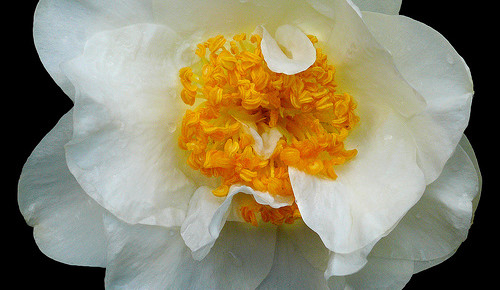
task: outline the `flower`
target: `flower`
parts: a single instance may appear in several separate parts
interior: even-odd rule
[[[56,82],[74,102],[74,106],[42,141],[25,164],[19,185],[19,204],[41,250],[53,259],[70,264],[106,267],[106,285],[111,288],[220,288],[349,287],[402,288],[415,273],[439,263],[451,256],[466,237],[479,196],[479,173],[471,146],[462,134],[468,122],[472,97],[472,82],[467,66],[449,44],[435,31],[413,20],[397,15],[400,3],[392,1],[233,1],[123,1],[119,4],[41,0],[35,16],[35,40],[42,62]],[[248,67],[236,48],[248,51]],[[314,98],[306,83],[316,87]],[[287,58],[278,43],[291,52]],[[322,109],[333,110],[333,114],[319,114]],[[238,72],[250,68],[254,75]]]

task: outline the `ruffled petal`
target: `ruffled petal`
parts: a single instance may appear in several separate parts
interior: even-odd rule
[[[289,176],[299,210],[305,223],[319,235],[327,248],[336,253],[351,253],[364,247],[386,234],[420,198],[425,189],[425,181],[422,173],[416,162],[416,154],[412,137],[405,127],[400,116],[390,110],[375,107],[369,110],[361,112],[363,122],[346,141],[347,148],[358,148],[358,153],[356,157],[344,165],[336,167],[338,178],[334,180],[324,179],[309,175],[289,166]]]
[[[447,257],[454,252],[466,238],[472,222],[473,210],[473,201],[480,191],[478,174],[471,160],[462,148],[458,146],[454,154],[448,161],[439,178],[428,186],[420,201],[413,207],[390,234],[379,242],[373,250],[372,255],[380,257],[403,259],[418,261],[443,261],[442,257]]]
[[[185,164],[185,160],[180,160],[183,154],[177,144],[178,128],[185,106],[178,96],[178,69],[186,64],[182,56],[186,46],[173,31],[163,26],[148,24],[140,24],[97,34],[88,41],[83,55],[65,65],[65,71],[77,89],[74,111],[74,132],[72,140],[66,145],[68,167],[80,184],[93,199],[125,222],[169,226],[182,224],[190,198],[197,186],[181,170]]]
[[[296,229],[285,227],[278,228],[276,246],[273,265],[268,276],[257,289],[328,289],[327,283],[323,275],[323,270],[317,268],[310,264],[304,256],[305,252],[297,248],[297,239]],[[306,235],[299,238],[305,240],[310,236]]]
[[[70,140],[72,132],[72,111],[69,111],[33,151],[23,168],[18,187],[19,192],[18,199],[20,210],[29,225],[34,226],[34,238],[41,251],[52,259],[69,264],[89,266],[105,266],[106,244],[106,238],[102,218],[105,210],[90,198],[85,193],[68,170],[65,159],[64,144]]]
[[[254,289],[261,283],[271,268],[273,259],[276,236],[275,231],[269,228],[261,227],[256,228],[246,224],[231,222],[226,223],[222,232],[210,253],[201,261],[197,261],[192,258],[190,249],[185,245],[178,228],[165,228],[156,226],[140,225],[129,225],[110,217],[105,220],[109,243],[107,268],[105,282],[107,288],[112,289],[118,288],[181,289]]]
[[[357,272],[365,266],[368,261],[368,256],[373,247],[378,240],[372,242],[368,245],[357,250],[349,253],[342,253],[330,252],[328,264],[324,274],[327,279],[333,276],[344,276],[352,274]]]
[[[340,91],[349,93],[357,101],[359,106],[367,104],[372,104],[389,106],[405,117],[410,117],[422,111],[426,105],[425,99],[408,83],[397,69],[389,52],[377,42],[366,26],[358,11],[346,1],[334,1],[331,5],[332,12],[334,17],[333,26],[325,39],[324,50],[336,70],[335,79]]]
[[[223,227],[231,212],[231,207],[233,199],[237,194],[248,194],[253,196],[258,203],[270,205],[272,207],[277,208],[289,205],[293,202],[293,199],[285,200],[274,199],[270,194],[256,191],[247,186],[235,185],[230,187],[227,197],[215,197],[212,192],[213,188],[205,187],[201,187],[197,189],[191,200],[186,218],[183,223],[181,229],[181,235],[188,247],[192,250],[194,260],[201,260],[207,255],[212,247],[216,242]]]
[[[122,0],[111,3],[106,1],[94,0],[73,1],[55,0],[41,0],[37,6],[34,18],[34,42],[42,63],[50,75],[69,97],[74,100],[74,87],[61,70],[59,65],[81,54],[88,38],[97,32],[120,27],[136,23],[147,22],[151,23],[153,19],[152,8],[148,0]]]
[[[473,91],[473,85],[469,69],[463,60],[443,36],[431,28],[419,22],[403,16],[391,16],[372,13],[364,13],[363,18],[370,30],[380,43],[390,51],[398,69],[405,78],[425,99],[427,103],[427,107],[425,111],[409,120],[408,125],[412,131],[418,147],[418,161],[426,176],[427,183],[434,181],[439,175],[443,167],[460,140],[469,120]]]

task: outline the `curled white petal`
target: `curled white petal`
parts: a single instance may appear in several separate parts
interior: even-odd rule
[[[210,251],[218,237],[229,215],[232,201],[235,195],[239,193],[253,195],[257,202],[276,208],[291,205],[293,198],[281,197],[273,197],[268,193],[258,192],[247,186],[237,185],[233,185],[225,198],[217,197],[212,194],[212,188],[204,186],[197,189],[191,200],[186,218],[181,228],[181,234],[186,244],[192,251],[193,258],[196,260],[202,260]]]
[[[293,202],[294,199],[293,196],[274,196],[266,192],[253,191],[252,195],[253,195],[257,203],[264,205],[268,205],[273,208],[280,208],[286,206],[290,206]]]
[[[276,31],[274,40],[264,27],[261,44],[261,48],[264,59],[267,65],[271,71],[291,75],[304,71],[310,67],[316,61],[316,51],[312,43],[306,35],[299,29],[290,25],[282,25]],[[279,45],[281,45],[291,53],[291,59],[286,55],[280,47]]]
[[[273,153],[276,147],[278,142],[283,135],[281,133],[276,127],[271,128],[261,134],[258,133],[256,124],[250,122],[237,119],[243,126],[243,130],[244,130],[253,137],[254,143],[252,146],[256,154],[265,159],[269,159]]]

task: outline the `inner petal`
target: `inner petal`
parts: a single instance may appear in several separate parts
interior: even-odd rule
[[[278,28],[276,32],[276,39],[273,39],[264,27],[263,30],[263,36],[261,45],[262,53],[269,69],[274,72],[287,74],[290,75],[304,71],[310,67],[316,60],[316,50],[309,38],[299,29],[290,25],[283,25]],[[283,51],[278,44],[282,45],[291,55],[289,58]]]
[[[181,148],[189,152],[187,163],[207,177],[219,177],[220,185],[211,192],[218,197],[227,197],[231,187],[236,184],[247,186],[265,195],[253,195],[240,203],[240,214],[243,220],[255,225],[261,221],[275,224],[290,223],[301,217],[295,201],[287,167],[292,166],[307,173],[329,179],[336,179],[334,166],[342,164],[354,157],[358,151],[344,149],[344,141],[359,119],[354,112],[357,106],[350,94],[338,91],[334,78],[335,70],[321,50],[314,45],[319,41],[312,35],[306,35],[296,28],[286,25],[277,30],[277,38],[294,53],[307,50],[303,45],[312,47],[314,53],[306,53],[307,57],[314,56],[312,62],[300,73],[290,74],[273,71],[264,54],[265,40],[256,33],[247,38],[246,34],[238,34],[228,41],[222,34],[197,45],[196,55],[201,59],[191,66],[181,69],[179,73],[183,89],[181,93],[182,100],[194,108],[186,111],[182,123],[181,134],[178,140]],[[272,207],[270,202],[294,201],[286,206]],[[297,36],[300,43],[294,43]]]

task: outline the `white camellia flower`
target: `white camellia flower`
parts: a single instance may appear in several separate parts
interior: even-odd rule
[[[401,0],[219,0],[207,1],[127,0],[113,1],[91,0],[40,0],[35,14],[34,33],[36,48],[47,71],[75,105],[33,151],[23,169],[19,184],[19,206],[28,224],[34,227],[35,241],[44,254],[65,264],[106,267],[105,285],[109,288],[226,289],[328,289],[403,288],[413,275],[451,257],[466,238],[478,201],[482,182],[473,150],[463,133],[468,123],[473,93],[472,77],[464,61],[441,35],[428,26],[398,14]]]

